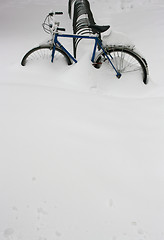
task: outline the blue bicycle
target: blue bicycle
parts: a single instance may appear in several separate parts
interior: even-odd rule
[[[86,39],[93,40],[95,41],[93,50],[92,55],[91,61],[94,67],[98,69],[103,65],[101,64],[107,64],[109,72],[115,73],[116,77],[119,78],[124,75],[130,74],[131,78],[135,73],[146,85],[148,82],[148,67],[145,59],[136,52],[131,48],[126,46],[120,45],[119,46],[115,45],[110,46],[104,45],[101,38],[101,34],[109,29],[109,25],[106,26],[92,25],[89,26],[94,34],[83,35],[69,34],[63,34],[59,32],[66,30],[59,27],[60,23],[55,21],[55,15],[64,14],[61,12],[55,12],[51,11],[46,17],[42,25],[45,32],[51,34],[51,39],[44,43],[32,49],[26,53],[21,62],[21,65],[24,66],[39,60],[47,59],[53,63],[55,59],[56,60],[65,59],[66,63],[70,66],[73,62],[77,64],[77,59],[60,43],[59,38]]]

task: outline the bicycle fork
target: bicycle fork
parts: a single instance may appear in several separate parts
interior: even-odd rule
[[[57,35],[55,35],[53,43],[52,55],[51,62],[53,63],[55,52],[57,39]]]

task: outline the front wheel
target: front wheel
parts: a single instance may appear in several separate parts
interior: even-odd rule
[[[21,64],[22,66],[36,64],[34,63],[47,62],[51,62],[52,54],[52,47],[50,46],[41,46],[34,48],[27,52],[23,58],[21,62]],[[68,55],[63,51],[60,48],[56,47],[55,52],[55,59],[53,60],[65,62],[69,65],[73,64],[72,63]]]
[[[100,68],[102,64],[102,63],[106,63],[108,67],[108,68],[111,72],[115,71],[107,58],[107,57],[108,56],[110,60],[116,69],[118,73],[122,76],[127,76],[135,77],[140,79],[146,84],[148,83],[147,70],[147,64],[145,60],[138,54],[132,50],[127,48],[119,47],[113,47],[106,49],[106,52],[107,56],[105,54],[102,50],[95,59],[94,64],[95,68]]]

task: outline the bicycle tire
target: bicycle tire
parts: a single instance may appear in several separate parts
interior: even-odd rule
[[[24,66],[31,63],[41,59],[45,59],[49,60],[49,62],[51,61],[52,53],[52,46],[40,46],[32,49],[25,54],[21,62],[21,65]],[[56,47],[55,52],[55,58],[57,53],[58,55],[59,53],[60,57],[63,57],[68,65],[71,65],[72,63],[70,58],[63,50],[58,47]],[[54,60],[55,62],[55,59]]]
[[[106,52],[110,59],[113,64],[118,72],[121,73],[122,77],[126,72],[126,74],[130,72],[131,73],[138,71],[138,73],[144,84],[147,84],[148,82],[148,67],[145,59],[141,57],[138,53],[135,52],[131,49],[123,47],[112,47],[106,49]],[[114,71],[113,67],[110,64],[105,55],[103,51],[101,51],[97,56],[95,59],[94,64],[95,68],[100,68],[102,64],[103,63],[107,62],[110,66],[109,70]]]

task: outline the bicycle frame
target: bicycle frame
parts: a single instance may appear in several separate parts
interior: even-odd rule
[[[94,64],[94,62],[96,51],[96,47],[99,46],[102,50],[107,58],[109,62],[115,71],[116,73],[117,78],[119,78],[121,77],[121,73],[119,73],[108,56],[104,48],[103,47],[101,42],[97,36],[84,36],[72,34],[65,34],[55,33],[54,36],[54,41],[52,53],[52,57],[51,62],[53,62],[54,58],[56,45],[57,45],[73,60],[76,64],[77,62],[77,61],[67,49],[58,41],[58,37],[65,38],[73,38],[86,39],[95,40],[94,48],[93,51],[91,60]]]

